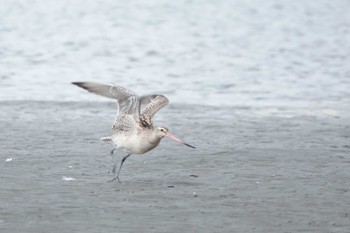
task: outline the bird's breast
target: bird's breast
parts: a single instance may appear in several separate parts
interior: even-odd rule
[[[115,141],[116,145],[117,143],[117,148],[121,148],[126,150],[130,153],[135,154],[142,154],[147,152],[153,149],[157,146],[159,145],[160,139],[158,140],[149,140],[141,135],[134,134],[136,135],[123,136],[117,137]]]

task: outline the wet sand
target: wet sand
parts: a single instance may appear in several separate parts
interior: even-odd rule
[[[291,110],[281,109],[271,115],[269,109],[254,109],[239,107],[220,108],[189,105],[182,108],[177,105],[171,105],[160,112],[156,122],[168,126],[175,135],[196,146],[196,151],[163,139],[159,147],[146,155],[130,157],[124,166],[121,175],[122,183],[110,182],[112,161],[109,155],[110,145],[99,141],[100,137],[109,135],[115,111],[113,103],[37,102],[9,102],[0,103],[1,150],[0,155],[1,184],[0,189],[0,232],[209,232],[347,232],[350,228],[350,173],[349,169],[350,135],[350,117],[322,114],[316,111],[293,115],[283,114]],[[126,152],[118,152],[120,159]],[[270,114],[256,114],[266,112]],[[76,180],[63,180],[71,178]]]

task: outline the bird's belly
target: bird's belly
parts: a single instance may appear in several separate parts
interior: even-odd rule
[[[123,137],[119,137],[114,140],[117,145],[117,148],[125,149],[126,150],[130,153],[135,154],[142,154],[147,152],[151,150],[156,147],[159,143],[151,143],[143,138],[137,135],[132,135],[134,136]]]

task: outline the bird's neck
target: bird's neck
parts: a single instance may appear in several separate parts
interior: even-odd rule
[[[157,134],[156,131],[153,131],[148,139],[148,141],[152,144],[156,144],[158,145],[161,139]]]

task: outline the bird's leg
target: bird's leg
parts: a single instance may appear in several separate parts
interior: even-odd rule
[[[116,166],[118,161],[117,160],[116,156],[113,156],[114,152],[116,149],[115,147],[112,151],[111,149],[110,155],[112,158],[114,162],[113,169],[112,170],[113,174],[115,174]]]
[[[112,156],[113,155],[115,150],[117,149],[115,147],[112,151],[111,149],[110,155]]]
[[[117,180],[118,180],[119,183],[121,183],[120,178],[119,180],[119,175],[124,162],[125,162],[125,160],[132,154],[129,154],[124,157],[123,158],[120,165],[117,175],[118,176],[115,176],[112,180],[112,181]],[[115,173],[116,163],[113,168],[113,173]]]
[[[115,160],[112,171],[114,175],[116,172],[116,167],[118,162],[116,161]]]

